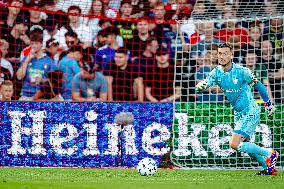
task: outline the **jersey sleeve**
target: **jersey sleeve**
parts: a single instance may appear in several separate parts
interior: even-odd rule
[[[208,76],[205,80],[206,80],[208,85],[207,84],[207,88],[211,87],[215,85],[216,85],[217,81],[216,83],[217,72],[216,68],[214,69],[210,72]]]
[[[244,81],[248,84],[252,86],[255,86],[257,84],[258,80],[252,72],[248,68],[244,68]]]

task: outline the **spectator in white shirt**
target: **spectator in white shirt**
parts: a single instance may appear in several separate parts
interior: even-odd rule
[[[89,11],[92,3],[92,0],[58,0],[57,4],[56,2],[56,7],[61,10],[65,11],[63,12],[68,12],[69,7],[73,6],[77,6],[82,10],[82,14],[88,14]]]
[[[91,46],[92,42],[92,33],[91,28],[87,25],[83,23],[81,17],[77,16],[81,14],[81,10],[80,7],[76,6],[70,6],[68,10],[68,14],[71,14],[68,16],[69,20],[68,27],[69,27],[76,33],[77,33],[79,40],[83,43],[83,47],[85,48]]]

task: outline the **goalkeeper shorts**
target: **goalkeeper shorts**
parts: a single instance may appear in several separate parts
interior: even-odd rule
[[[255,132],[256,128],[259,123],[260,119],[260,110],[259,106],[255,103],[251,103],[250,106],[243,111],[241,112],[237,112],[235,111],[234,121],[235,123],[235,127],[233,132],[241,135],[245,137],[243,138],[249,139]]]

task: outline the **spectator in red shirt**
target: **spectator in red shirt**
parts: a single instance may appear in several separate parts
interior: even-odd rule
[[[232,21],[230,20],[224,23],[225,27],[225,28],[220,30],[220,31],[215,34],[215,37],[218,38],[223,41],[228,42],[231,36],[239,36],[240,38],[241,46],[249,41],[248,33],[246,29],[239,27],[235,21]],[[235,17],[232,12],[227,12],[223,15],[223,19],[235,19]]]

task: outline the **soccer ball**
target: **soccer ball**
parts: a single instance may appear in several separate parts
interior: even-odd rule
[[[143,159],[138,163],[137,168],[138,173],[142,176],[153,176],[157,171],[157,166],[156,161],[151,158],[145,158]]]

